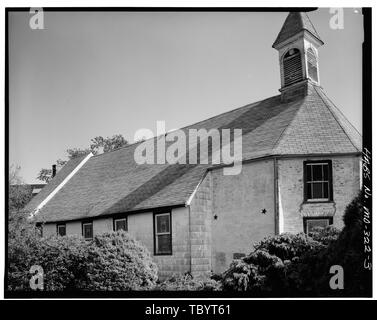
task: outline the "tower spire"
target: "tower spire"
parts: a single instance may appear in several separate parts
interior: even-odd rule
[[[305,12],[290,12],[287,17],[272,47],[278,50],[280,67],[282,99],[285,101],[304,96],[307,94],[309,82],[315,85],[320,85],[319,76],[318,53],[318,48],[324,44],[313,25],[308,16]]]

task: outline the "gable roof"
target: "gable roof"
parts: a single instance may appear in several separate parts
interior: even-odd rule
[[[137,165],[134,160],[134,152],[139,142],[107,153],[91,157],[62,188],[40,211],[36,217],[37,221],[54,222],[88,218],[167,206],[184,205],[212,164],[152,164]],[[191,129],[242,129],[242,159],[246,160],[275,155],[310,155],[356,153],[361,152],[361,136],[357,131],[331,102],[321,88],[310,84],[307,97],[283,104],[279,95],[222,114],[181,129],[186,133]],[[30,211],[37,207],[82,160],[78,158],[70,161],[59,171],[57,175],[29,204],[26,209]]]
[[[288,39],[304,30],[308,31],[311,34],[321,42],[323,42],[317,32],[310,20],[308,16],[305,12],[290,12],[285,21],[282,28],[279,33],[275,41],[271,47],[276,47],[280,43]]]

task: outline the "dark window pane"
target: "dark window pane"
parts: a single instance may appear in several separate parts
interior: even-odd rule
[[[122,230],[127,231],[127,223],[125,219],[121,219],[123,220],[116,220],[115,223],[115,231]]]
[[[318,199],[323,198],[323,196],[322,183],[312,183],[312,185],[313,191],[312,189],[313,195],[313,199]]]
[[[157,220],[157,233],[161,233],[170,232],[170,215],[168,214],[166,215],[156,216]]]
[[[306,230],[308,233],[314,231],[315,228],[324,228],[328,226],[329,224],[329,219],[315,219],[309,220],[310,219],[306,220]]]
[[[62,226],[58,226],[58,234],[61,236],[65,236],[66,234],[66,229],[65,225],[60,225]]]
[[[324,198],[329,198],[329,191],[328,193],[329,189],[329,184],[328,182],[324,182],[323,185]]]
[[[91,239],[93,236],[92,224],[87,224],[85,225],[84,226],[84,238],[87,239]]]
[[[307,183],[307,198],[310,199],[312,198],[312,185],[311,183]]]
[[[313,168],[313,181],[322,181],[323,176],[322,175],[322,165],[314,165],[312,166]]]
[[[311,170],[312,172],[311,167],[313,166],[309,165],[306,165],[306,180],[308,181],[312,181],[312,177]]]
[[[329,179],[329,169],[327,164],[325,165],[323,165],[323,179],[324,181],[328,181]]]
[[[158,235],[157,238],[157,253],[160,254],[167,253],[171,253],[171,241],[170,234],[165,234],[167,235]]]

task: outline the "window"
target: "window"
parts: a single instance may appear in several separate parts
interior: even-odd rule
[[[122,230],[127,231],[128,229],[127,222],[127,218],[123,218],[119,219],[114,219],[114,231]]]
[[[318,82],[318,77],[317,62],[317,58],[312,48],[309,48],[307,51],[308,70],[308,74],[310,78],[316,82]]]
[[[43,237],[43,225],[41,223],[37,223],[36,225],[36,229],[39,236],[42,237]]]
[[[58,224],[57,227],[57,235],[61,236],[65,236],[66,234],[66,225],[64,224]]]
[[[284,82],[285,86],[301,81],[303,78],[301,55],[300,51],[298,49],[294,48],[295,49],[291,49],[284,55],[283,60]]]
[[[331,161],[310,161],[304,162],[304,200],[308,202],[321,201],[332,201],[332,165]]]
[[[93,223],[91,222],[86,222],[82,224],[82,230],[83,236],[85,240],[89,240],[93,238]]]
[[[154,239],[155,255],[172,255],[172,248],[171,225],[171,213],[159,213],[154,215]]]
[[[304,218],[304,230],[306,234],[313,232],[315,228],[324,228],[332,224],[333,224],[333,219],[332,217],[320,218],[315,217],[311,218]]]

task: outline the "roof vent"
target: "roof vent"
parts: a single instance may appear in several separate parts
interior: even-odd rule
[[[316,82],[318,82],[318,77],[317,62],[317,58],[312,48],[309,48],[307,51],[308,70],[308,74],[311,79]]]
[[[283,60],[284,83],[285,86],[298,82],[302,80],[303,80],[302,64],[300,51],[298,49],[294,48],[295,49],[291,49],[284,55]]]

